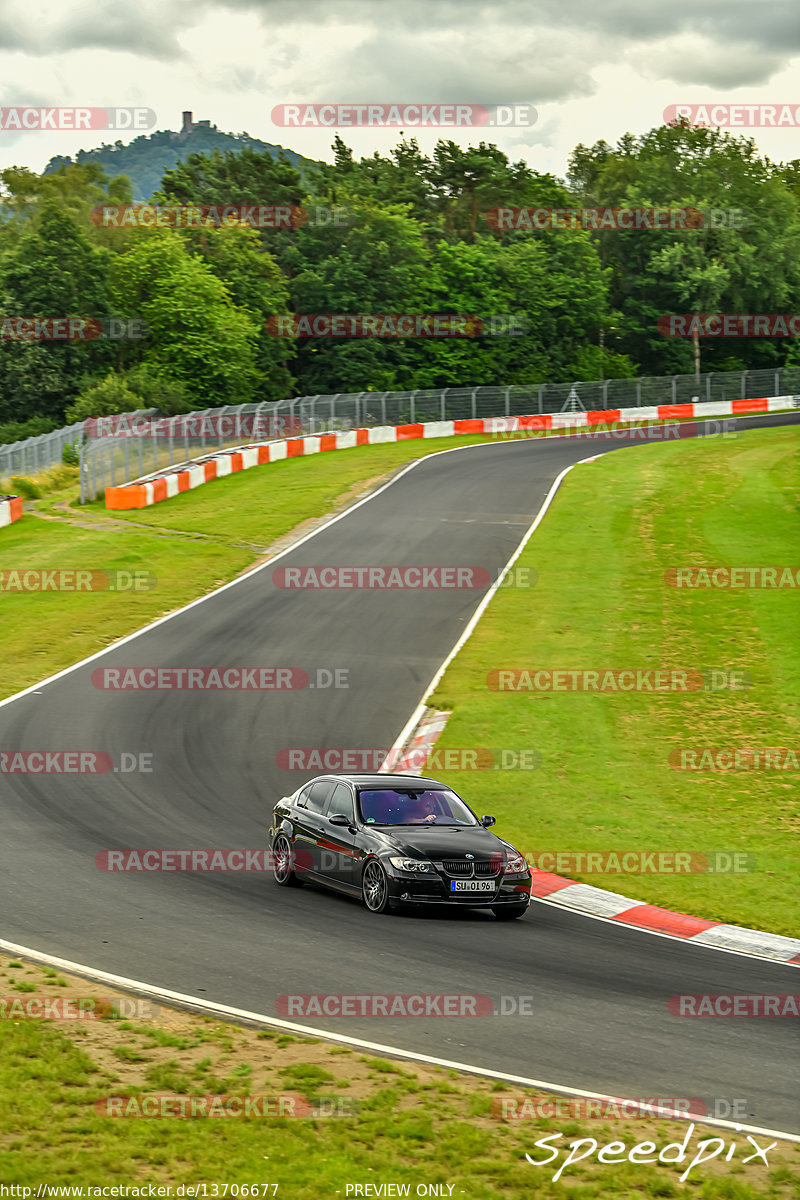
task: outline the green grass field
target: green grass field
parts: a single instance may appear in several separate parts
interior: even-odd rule
[[[797,590],[683,590],[664,584],[665,571],[681,565],[800,565],[798,430],[749,431],[734,439],[670,443],[620,451],[572,471],[517,564],[539,572],[536,587],[500,589],[471,638],[447,671],[430,703],[454,712],[436,748],[535,748],[543,758],[537,771],[452,772],[446,780],[481,809],[498,815],[501,832],[526,852],[629,851],[739,851],[755,856],[755,869],[743,874],[565,874],[637,899],[713,919],[797,935],[800,807],[797,770],[691,771],[670,768],[669,753],[682,747],[800,747],[800,607]],[[492,669],[599,668],[744,669],[753,679],[747,690],[664,694],[595,694],[489,691],[486,677]]]

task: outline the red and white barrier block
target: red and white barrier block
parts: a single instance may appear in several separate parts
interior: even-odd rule
[[[23,514],[23,499],[19,496],[6,495],[0,496],[0,528],[11,524],[21,518]]]
[[[489,436],[516,433],[534,433],[631,422],[717,417],[782,410],[794,406],[794,397],[783,397],[609,410],[440,421],[393,426],[384,426],[295,438],[241,447],[207,456],[178,471],[168,470],[119,487],[106,487],[105,502],[108,509],[137,509],[165,500],[209,481],[241,470],[287,458],[306,456],[314,453],[423,438],[436,438],[471,435]]]

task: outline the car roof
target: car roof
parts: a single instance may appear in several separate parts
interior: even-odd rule
[[[334,779],[340,781],[346,780],[360,788],[386,788],[401,784],[407,786],[420,785],[438,789],[451,790],[447,785],[437,780],[426,777],[404,774],[331,773],[315,777],[315,779]]]

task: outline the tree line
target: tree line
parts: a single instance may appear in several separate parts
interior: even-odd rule
[[[573,150],[565,180],[538,171],[484,142],[465,149],[443,138],[427,156],[414,138],[402,138],[391,153],[358,159],[338,136],[332,162],[301,174],[287,158],[253,150],[195,153],[164,172],[151,200],[157,206],[280,206],[303,217],[282,228],[254,228],[249,224],[175,226],[98,223],[97,210],[133,204],[128,177],[109,178],[97,163],[66,164],[42,176],[20,167],[0,171],[0,330],[13,329],[15,318],[139,319],[148,331],[144,338],[55,341],[0,337],[0,436],[104,413],[151,406],[163,412],[280,399],[294,394],[518,384],[686,373],[800,365],[797,341],[791,338],[697,339],[664,337],[656,324],[664,313],[771,313],[800,311],[800,161],[773,164],[745,137],[681,123]],[[524,336],[307,338],[272,336],[270,318],[289,313],[506,315],[524,327]],[[700,224],[662,228],[583,227],[580,220],[530,222],[529,210],[678,209],[703,214]],[[498,209],[528,216],[497,221]]]

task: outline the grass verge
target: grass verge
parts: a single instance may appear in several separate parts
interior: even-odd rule
[[[4,1117],[0,1143],[0,1179],[7,1185],[172,1187],[206,1183],[208,1196],[225,1196],[224,1185],[260,1186],[254,1195],[310,1200],[347,1195],[347,1187],[395,1184],[394,1191],[361,1191],[360,1195],[426,1195],[418,1187],[439,1187],[432,1195],[468,1196],[478,1200],[552,1200],[555,1196],[623,1200],[636,1196],[738,1200],[793,1200],[800,1186],[798,1145],[782,1141],[767,1152],[767,1161],[743,1162],[754,1150],[744,1135],[703,1125],[657,1118],[590,1116],[574,1101],[442,1069],[362,1054],[359,1050],[271,1030],[239,1027],[117,995],[101,986],[4,956],[0,957],[0,1048],[0,1103]],[[286,1096],[283,1111],[312,1115],[250,1118],[108,1116],[107,1097],[126,1097],[124,1112],[147,1111],[147,1097]],[[6,1014],[41,999],[78,1002],[108,1016],[90,1020],[9,1019]],[[638,1156],[651,1157],[688,1137],[683,1163],[614,1162],[645,1141],[655,1145]],[[679,1179],[699,1150],[700,1141],[718,1136],[725,1143],[715,1158],[692,1167],[684,1184]],[[578,1139],[595,1139],[596,1150],[572,1163],[554,1184],[552,1180]],[[613,1141],[619,1144],[599,1162],[598,1151]],[[561,1136],[539,1148],[536,1140],[556,1134]],[[758,1144],[767,1146],[774,1139],[759,1135]]]

